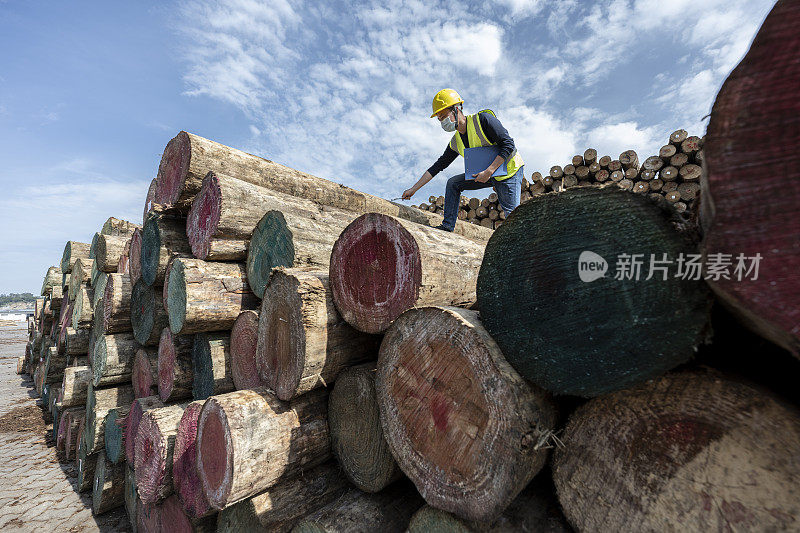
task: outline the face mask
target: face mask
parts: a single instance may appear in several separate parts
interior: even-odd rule
[[[441,128],[447,132],[452,132],[456,130],[456,122],[452,120],[451,119],[449,115],[447,117],[440,122]]]

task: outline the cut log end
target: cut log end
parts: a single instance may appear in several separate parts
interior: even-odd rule
[[[203,492],[196,466],[197,454],[196,448],[197,428],[200,414],[204,401],[196,401],[189,404],[184,412],[179,424],[174,447],[173,458],[173,467],[172,471],[175,490],[189,518],[198,518],[208,514],[213,510]]]
[[[225,413],[220,407],[215,398],[209,398],[202,409],[198,425],[200,429],[197,436],[197,467],[204,493],[213,508],[220,509],[225,506],[232,486],[233,468],[233,462],[229,452],[232,445],[230,431]]]
[[[192,252],[196,258],[205,260],[209,254],[211,237],[216,233],[219,224],[221,211],[221,191],[217,177],[213,172],[209,172],[204,179],[201,189],[190,208],[187,220],[187,235]]]
[[[141,398],[156,395],[158,388],[158,383],[156,379],[156,368],[154,368],[157,355],[155,350],[149,349],[141,348],[135,353],[131,375],[131,380],[135,398]]]
[[[248,310],[241,313],[237,318],[231,332],[231,367],[234,384],[237,390],[256,388],[264,384],[260,377],[256,367],[256,350],[258,339],[259,313],[252,310]]]
[[[156,181],[155,204],[173,205],[179,199],[185,177],[188,171],[191,158],[191,144],[188,134],[184,131],[180,131],[165,147],[159,167]]]
[[[247,280],[253,293],[260,298],[263,294],[273,268],[280,267],[292,267],[295,260],[295,249],[292,233],[288,227],[285,217],[280,211],[272,210],[264,214],[254,230],[251,240],[247,258]]]

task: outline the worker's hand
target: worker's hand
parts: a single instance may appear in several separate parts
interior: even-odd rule
[[[477,174],[472,174],[476,181],[482,183],[486,183],[492,176],[492,172],[488,169],[485,170]]]
[[[411,189],[406,189],[402,194],[402,198],[403,200],[407,200],[411,199],[415,192]]]

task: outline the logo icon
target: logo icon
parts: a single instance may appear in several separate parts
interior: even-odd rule
[[[584,282],[591,282],[604,276],[608,269],[608,263],[603,257],[591,251],[582,251],[579,257],[578,264],[578,271],[580,279]]]

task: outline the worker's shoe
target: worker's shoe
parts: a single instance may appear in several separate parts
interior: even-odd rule
[[[455,230],[446,227],[442,224],[439,225],[434,227],[434,229],[438,229],[443,231],[452,232]]]

